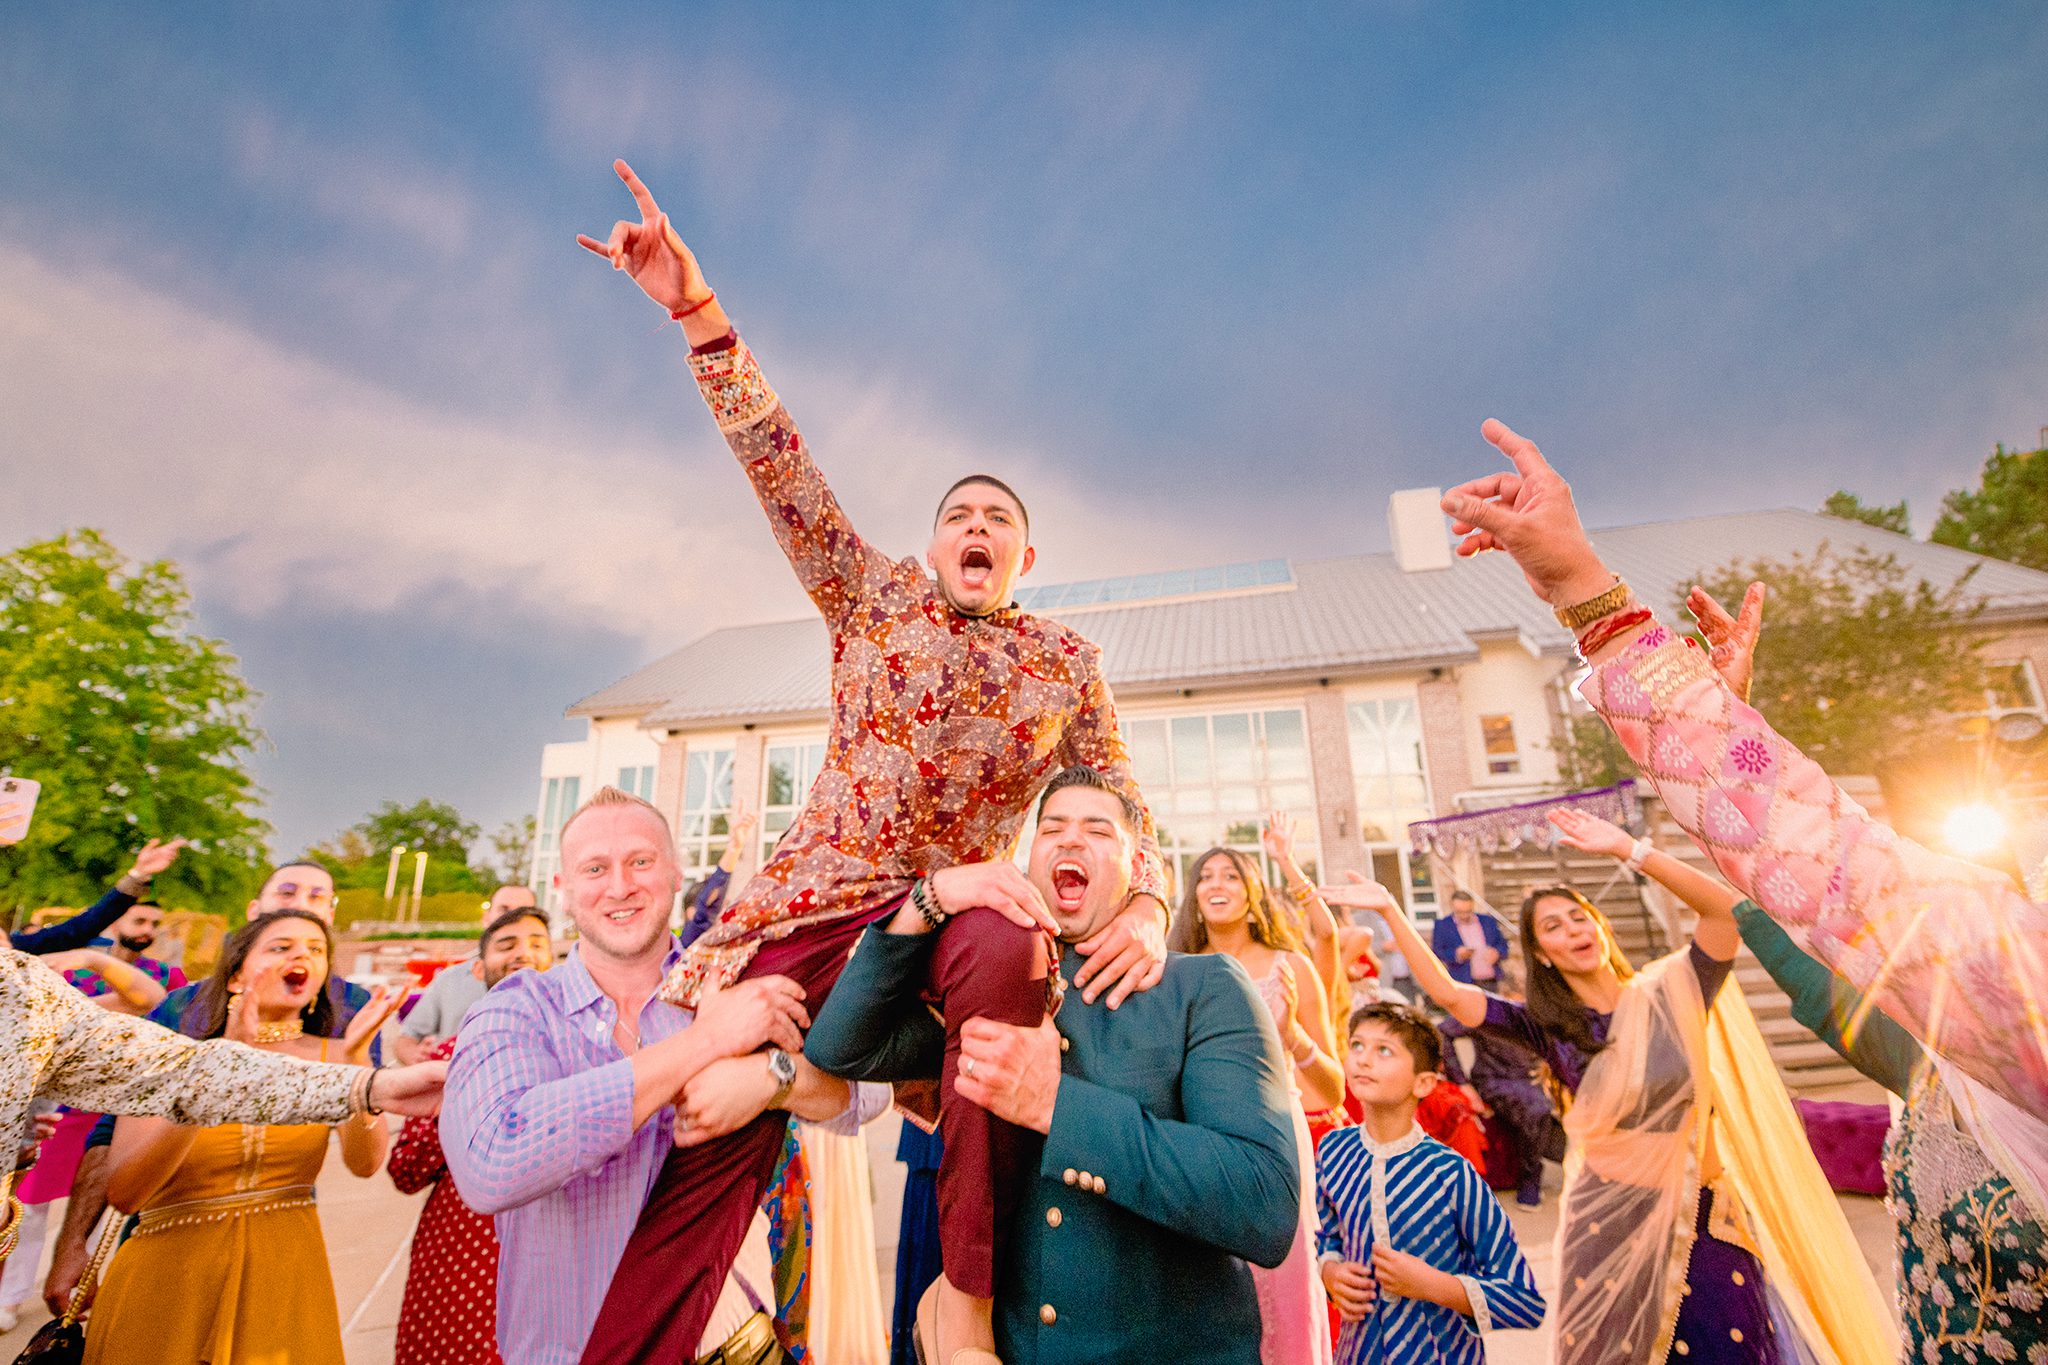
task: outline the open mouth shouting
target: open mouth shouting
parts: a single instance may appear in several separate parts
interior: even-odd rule
[[[970,589],[980,589],[986,587],[994,576],[995,564],[992,553],[986,546],[974,544],[966,547],[961,553],[959,562],[963,585]]]
[[[296,996],[304,993],[311,983],[311,972],[306,966],[296,964],[287,968],[280,976],[280,983],[289,995]]]
[[[1069,858],[1056,861],[1050,871],[1058,910],[1071,914],[1079,910],[1085,897],[1090,879],[1089,871],[1080,861]]]

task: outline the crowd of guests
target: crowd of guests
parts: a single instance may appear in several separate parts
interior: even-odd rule
[[[1427,939],[1386,886],[1309,880],[1284,819],[1269,821],[1262,852],[1217,847],[1185,868],[1179,908],[1092,642],[1013,603],[1033,553],[1024,501],[1002,480],[974,474],[944,492],[923,563],[887,558],[853,531],[794,422],[651,193],[619,162],[640,216],[583,242],[680,323],[691,371],[832,638],[832,738],[804,806],[750,881],[709,878],[688,907],[669,822],[651,802],[604,787],[558,830],[565,952],[519,888],[493,898],[474,958],[443,971],[380,1067],[379,1036],[401,1001],[333,976],[333,878],[309,862],[273,870],[206,981],[180,984],[146,964],[148,917],[124,920],[178,847],[153,844],[99,905],[0,954],[0,1147],[70,1190],[44,1295],[69,1318],[93,1295],[87,1359],[339,1360],[340,1327],[311,1188],[332,1146],[356,1177],[377,1174],[392,1149],[383,1109],[407,1114],[390,1178],[429,1195],[414,1242],[399,1337],[404,1360],[844,1362],[826,1332],[863,1298],[865,1179],[819,1156],[895,1102],[929,1139],[906,1201],[897,1332],[921,1365],[1130,1361],[1479,1365],[1487,1331],[1543,1325],[1559,1365],[2042,1362],[2048,1273],[2048,911],[2002,874],[1930,853],[1873,820],[1745,700],[1761,597],[1736,616],[1694,599],[1707,650],[1673,632],[1598,560],[1564,483],[1533,445],[1493,422],[1483,432],[1514,464],[1445,497],[1460,554],[1506,551],[1578,641],[1586,695],[1719,876],[1583,812],[1553,815],[1559,839],[1662,883],[1692,912],[1689,940],[1652,962],[1630,963],[1598,907],[1570,885],[1530,890],[1507,932],[1472,896],[1453,894]],[[1887,1165],[1901,1266],[1895,1316],[1880,1298],[1736,985],[1731,963],[1746,940],[1818,1033],[1905,1103]],[[1563,1157],[1553,1288],[1540,1292],[1497,1186],[1538,1204],[1551,1156]],[[10,1196],[0,1256],[44,1231]],[[50,1122],[44,1103],[105,1117]]]

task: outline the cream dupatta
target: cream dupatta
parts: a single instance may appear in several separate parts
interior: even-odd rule
[[[1564,1121],[1568,1142],[1564,1202],[1556,1243],[1560,1280],[1550,1345],[1558,1365],[1641,1365],[1663,1361],[1671,1348],[1694,1237],[1703,1173],[1716,1191],[1715,1225],[1758,1256],[1777,1313],[1797,1334],[1787,1358],[1829,1365],[1890,1365],[1899,1348],[1883,1301],[1812,1152],[1738,986],[1729,982],[1707,1013],[1687,950],[1680,949],[1628,978],[1611,1021],[1607,1047],[1592,1060]]]

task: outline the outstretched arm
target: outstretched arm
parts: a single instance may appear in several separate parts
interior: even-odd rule
[[[1457,982],[1431,948],[1419,935],[1403,910],[1388,889],[1356,872],[1350,872],[1348,886],[1322,886],[1321,893],[1331,905],[1369,909],[1380,915],[1388,925],[1397,948],[1408,963],[1416,982],[1434,1001],[1468,1027],[1477,1028],[1486,1020],[1486,994],[1474,985]]]
[[[613,167],[632,195],[641,217],[638,222],[620,220],[604,243],[581,233],[576,240],[587,250],[610,261],[680,322],[692,347],[690,366],[721,430],[748,475],[777,538],[804,587],[826,619],[836,624],[850,605],[864,596],[870,573],[885,574],[890,566],[857,536],[813,461],[796,424],[766,381],[746,344],[739,341],[695,259],[647,188],[622,160]]]
[[[1262,843],[1280,874],[1287,897],[1302,908],[1299,922],[1310,958],[1323,984],[1326,996],[1337,995],[1342,971],[1339,947],[1339,927],[1331,910],[1294,857],[1296,819],[1290,814],[1277,810],[1270,812],[1261,833]]]
[[[1672,856],[1650,847],[1645,839],[1645,855],[1638,865],[1644,873],[1685,902],[1698,916],[1693,939],[1702,951],[1717,961],[1732,961],[1741,943],[1733,909],[1739,897],[1730,887]],[[1562,841],[1572,848],[1626,862],[1634,855],[1637,841],[1624,829],[1587,812],[1569,808],[1550,811],[1548,819],[1559,830]]]
[[[1872,997],[1874,1004],[1963,1071],[2033,1115],[2048,1116],[2048,912],[2002,873],[1929,851],[1874,819],[1730,689],[1699,650],[1651,620],[1590,645],[1593,670],[1581,688],[1686,830],[1706,843],[1723,875],[1789,931],[1798,945]],[[1559,608],[1594,599],[1615,582],[1584,535],[1568,486],[1532,443],[1490,420],[1481,431],[1516,467],[1453,489],[1444,499],[1463,556],[1498,548],[1512,554],[1537,592]]]

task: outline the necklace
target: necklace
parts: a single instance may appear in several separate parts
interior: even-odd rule
[[[255,1042],[259,1044],[277,1043],[298,1038],[303,1035],[303,1022],[302,1017],[295,1015],[288,1019],[273,1023],[262,1023],[258,1025],[255,1034]]]

